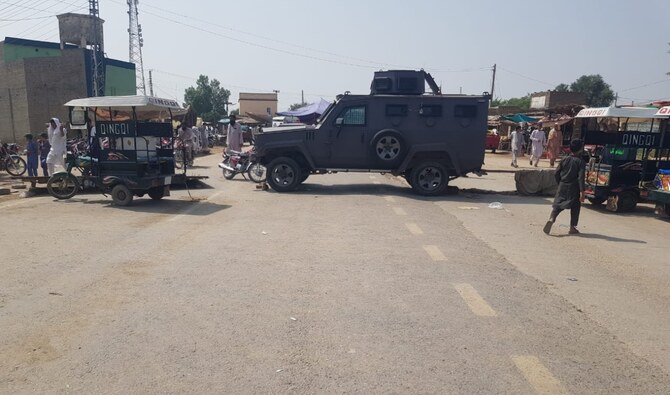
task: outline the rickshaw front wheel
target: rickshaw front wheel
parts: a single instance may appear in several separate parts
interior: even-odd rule
[[[122,184],[118,184],[112,188],[111,194],[114,204],[121,206],[126,206],[130,205],[133,199],[133,194],[126,185]]]
[[[47,181],[47,189],[50,195],[58,199],[68,199],[76,195],[80,186],[76,177],[71,174],[65,173],[59,173],[54,175]]]

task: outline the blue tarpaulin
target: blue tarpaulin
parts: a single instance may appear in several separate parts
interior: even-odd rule
[[[527,116],[527,115],[519,113],[512,115],[508,115],[502,116],[503,119],[517,123],[534,123],[538,122],[539,119]]]
[[[309,124],[315,123],[316,119],[322,114],[323,114],[330,104],[331,103],[323,99],[320,99],[320,102],[311,104],[305,106],[292,111],[277,112],[277,114],[281,116],[286,116],[297,117],[300,121],[304,123]]]

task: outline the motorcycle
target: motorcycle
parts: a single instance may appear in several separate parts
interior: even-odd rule
[[[15,176],[19,176],[23,175],[26,171],[27,166],[25,160],[19,156],[19,145],[13,144],[4,144],[0,145],[0,170],[5,170],[11,175]]]
[[[258,162],[254,148],[250,152],[241,152],[229,150],[224,150],[222,163],[221,161],[218,166],[223,169],[223,175],[228,181],[234,178],[236,174],[242,174],[243,178],[247,179],[246,174],[250,180],[260,184],[266,180],[267,172],[266,168]]]

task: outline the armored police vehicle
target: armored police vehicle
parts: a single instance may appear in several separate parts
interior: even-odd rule
[[[321,116],[316,125],[303,125],[295,127],[269,128],[255,136],[257,152],[262,164],[267,166],[267,182],[274,191],[283,192],[295,190],[309,175],[340,172],[375,172],[402,175],[418,194],[430,196],[444,192],[450,180],[481,169],[483,163],[490,95],[444,95],[430,74],[423,71],[405,70],[375,72],[370,95],[342,94],[335,100]],[[430,93],[425,92],[426,82],[431,89]]]

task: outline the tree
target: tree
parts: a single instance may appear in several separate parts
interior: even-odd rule
[[[184,97],[186,104],[192,106],[196,114],[201,117],[206,122],[216,122],[227,114],[226,109],[226,105],[230,96],[230,91],[222,87],[219,81],[215,79],[209,80],[209,76],[200,75],[197,81],[195,87],[186,88]]]
[[[594,75],[583,75],[570,85],[570,91],[584,93],[586,104],[593,107],[609,106],[614,99],[614,93],[611,89],[611,86],[605,82],[601,75],[598,74]]]
[[[290,106],[288,111],[293,111],[297,109],[301,108],[308,105],[308,103],[304,103],[300,102],[302,103],[295,103],[291,105]]]
[[[531,101],[530,95],[519,98],[512,98],[504,100],[498,99],[493,100],[492,106],[497,107],[503,106],[512,107],[517,107],[521,110],[529,110]]]
[[[232,115],[239,116],[240,114],[239,109],[234,109],[230,111],[230,115]]]
[[[554,91],[559,92],[569,92],[570,90],[570,86],[566,84],[562,83],[558,85],[557,85]]]

